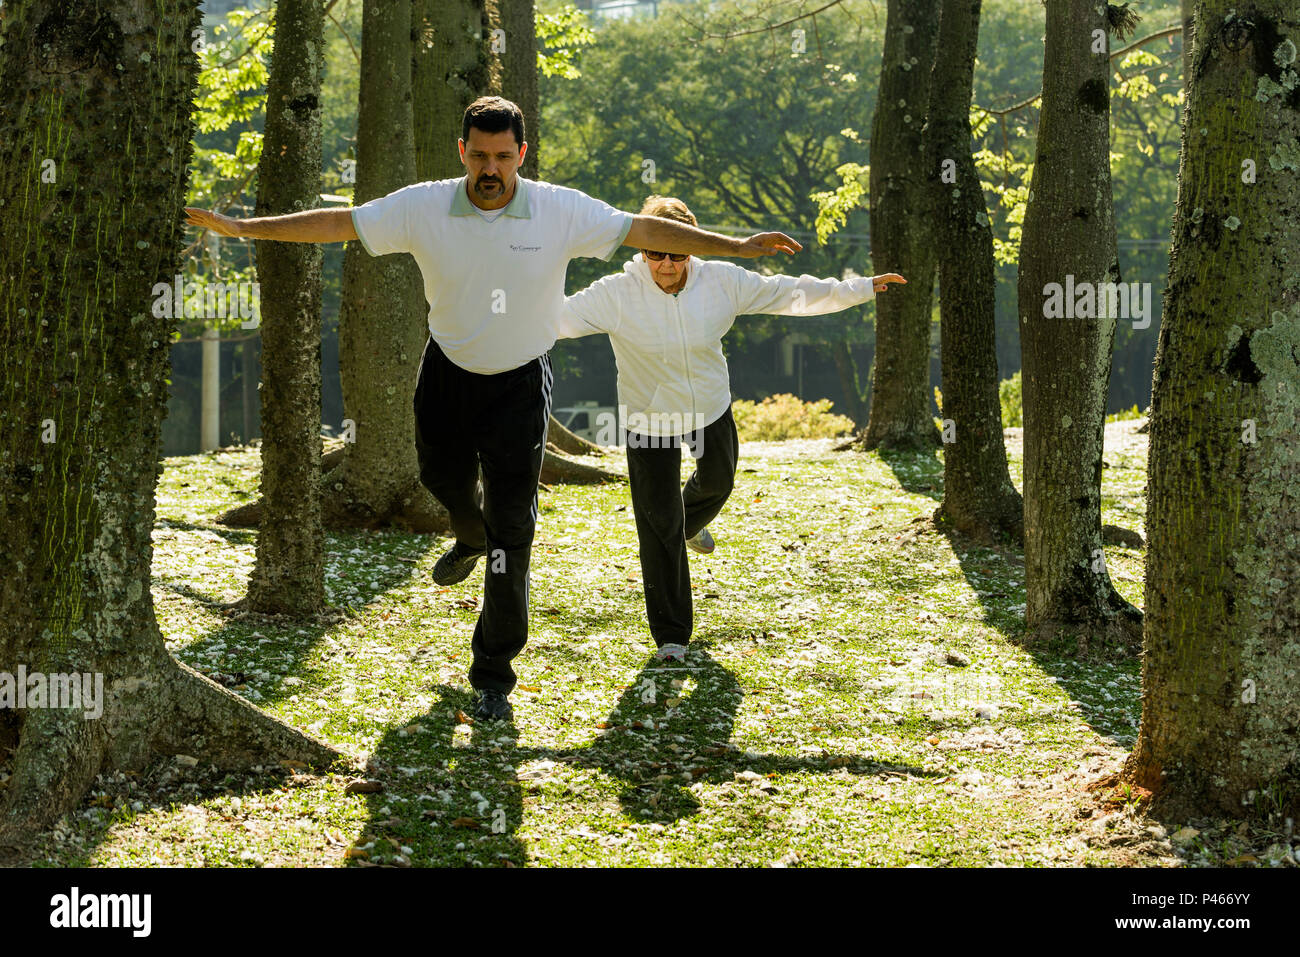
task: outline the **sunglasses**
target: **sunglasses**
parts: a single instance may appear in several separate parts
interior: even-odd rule
[[[681,262],[687,259],[690,254],[668,254],[663,252],[655,251],[641,250],[646,259],[653,261],[662,261],[666,255],[673,262]]]

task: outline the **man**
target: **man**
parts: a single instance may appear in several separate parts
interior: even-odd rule
[[[419,265],[424,281],[430,336],[420,366],[415,395],[416,442],[422,483],[448,510],[455,542],[434,567],[433,580],[447,586],[468,577],[480,557],[487,556],[483,606],[473,635],[470,683],[477,693],[476,718],[511,719],[508,697],[517,680],[510,663],[526,645],[530,551],[537,514],[536,494],[550,414],[552,375],[547,351],[555,342],[568,260],[584,255],[608,259],[620,245],[703,255],[753,257],[802,248],[782,233],[763,233],[737,240],[669,220],[621,212],[576,190],[517,176],[526,151],[523,117],[517,105],[499,97],[483,97],[472,103],[464,113],[459,151],[467,175],[459,179],[415,184],[351,209],[320,210],[241,220],[187,207],[190,222],[225,235],[284,241],[327,242],[359,239],[373,256],[409,251]]]

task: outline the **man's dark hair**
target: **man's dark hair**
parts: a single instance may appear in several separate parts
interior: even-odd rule
[[[513,132],[517,145],[522,145],[525,140],[524,119],[521,109],[513,102],[498,96],[485,96],[476,100],[468,106],[463,116],[462,129],[462,139],[467,142],[470,128],[476,128],[486,133],[498,133],[508,129]]]

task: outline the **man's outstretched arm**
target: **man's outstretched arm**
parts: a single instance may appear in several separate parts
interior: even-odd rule
[[[623,244],[630,247],[670,253],[752,258],[782,251],[792,254],[802,249],[801,244],[779,232],[760,233],[746,238],[732,238],[660,217],[636,215]]]
[[[240,219],[197,208],[186,207],[187,224],[205,228],[225,236],[293,242],[321,243],[354,240],[358,238],[353,223],[350,208],[318,209],[276,216]]]

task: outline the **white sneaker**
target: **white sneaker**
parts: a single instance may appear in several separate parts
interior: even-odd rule
[[[684,661],[687,653],[687,646],[674,643],[667,643],[657,649],[656,656],[657,660],[670,661]]]
[[[713,552],[715,547],[715,543],[711,535],[706,527],[697,532],[695,536],[686,540],[687,547],[700,554],[709,554]]]

